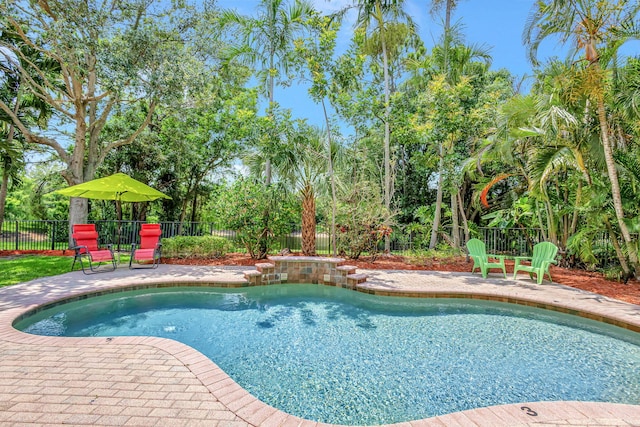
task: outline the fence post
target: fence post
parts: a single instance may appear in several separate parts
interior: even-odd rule
[[[51,250],[55,250],[55,245],[56,227],[56,221],[54,221],[52,222],[51,233]]]
[[[15,234],[16,235],[15,242],[16,243],[15,250],[19,250],[19,223],[20,222],[16,221]]]

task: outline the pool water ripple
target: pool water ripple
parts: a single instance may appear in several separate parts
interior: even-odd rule
[[[242,289],[188,288],[136,291],[109,295],[63,305],[42,312],[15,325],[26,332],[45,335],[82,336],[144,335],[172,338],[192,346],[209,357],[243,387],[264,402],[296,416],[329,423],[358,425],[402,422],[484,406],[531,401],[567,400],[600,401],[638,404],[640,400],[640,339],[637,333],[564,314],[508,304],[471,300],[419,299],[379,297],[322,285],[278,285]]]

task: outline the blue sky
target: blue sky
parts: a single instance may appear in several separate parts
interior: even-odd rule
[[[452,22],[461,24],[467,43],[488,47],[493,60],[492,69],[496,70],[506,68],[513,74],[520,77],[532,74],[532,67],[528,60],[526,50],[522,42],[522,34],[525,24],[535,0],[459,0],[458,5],[452,17]],[[419,26],[419,32],[427,48],[432,47],[441,36],[443,19],[439,17],[432,17],[429,13],[431,1],[427,0],[405,0],[405,10]],[[307,99],[306,88],[298,86],[286,89],[276,88],[275,98],[283,107],[293,109],[293,117],[308,118],[311,123],[322,125],[322,109]],[[557,39],[550,39],[543,42],[539,49],[538,58],[541,63],[555,56],[563,59],[571,47],[561,46]],[[219,0],[219,6],[234,9],[244,15],[256,15],[259,0]],[[327,14],[353,4],[353,0],[311,0],[316,9]],[[353,28],[354,14],[346,17],[340,36],[338,51],[348,45]],[[638,54],[640,43],[633,42],[634,54]]]
[[[453,15],[452,22],[459,22],[465,27],[463,31],[469,43],[484,45],[490,47],[494,62],[494,69],[507,68],[515,74],[520,75],[531,72],[522,43],[522,31],[534,0],[459,0],[458,6]],[[418,25],[423,40],[427,46],[432,46],[442,33],[441,17],[434,18],[429,14],[430,0],[405,0],[405,10]],[[220,7],[232,8],[245,15],[255,15],[260,0],[219,0]],[[354,3],[350,0],[311,0],[315,8],[328,14]],[[348,43],[353,26],[354,15],[346,18],[341,35],[345,44]]]

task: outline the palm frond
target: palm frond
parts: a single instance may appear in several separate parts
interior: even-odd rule
[[[549,146],[542,148],[531,148],[529,155],[530,159],[527,165],[527,170],[531,178],[531,182],[532,190],[539,191],[541,194],[546,195],[546,188],[550,180],[561,172],[569,170],[575,170],[582,174],[587,173],[582,157],[579,151],[565,145],[560,145],[556,146]],[[575,157],[578,153],[578,158]]]

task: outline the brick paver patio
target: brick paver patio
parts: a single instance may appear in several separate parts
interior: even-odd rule
[[[113,272],[88,276],[75,272],[0,289],[0,425],[112,425],[161,426],[327,426],[290,415],[264,404],[246,392],[211,361],[192,348],[171,340],[149,337],[71,338],[33,336],[15,330],[11,325],[18,316],[41,304],[110,288],[171,283],[239,286],[246,283],[243,272],[247,267],[198,267],[162,265],[156,270],[131,270],[120,268]],[[590,317],[620,324],[640,331],[640,307],[548,282],[539,287],[523,276],[517,280],[505,280],[496,275],[486,280],[466,273],[388,271],[361,271],[369,276],[369,280],[360,286],[362,291],[384,294],[455,296],[471,295],[514,302],[562,307],[564,311],[588,313]],[[395,425],[405,427],[440,426],[542,426],[579,425],[640,426],[640,405],[579,402],[530,402],[478,409]]]

